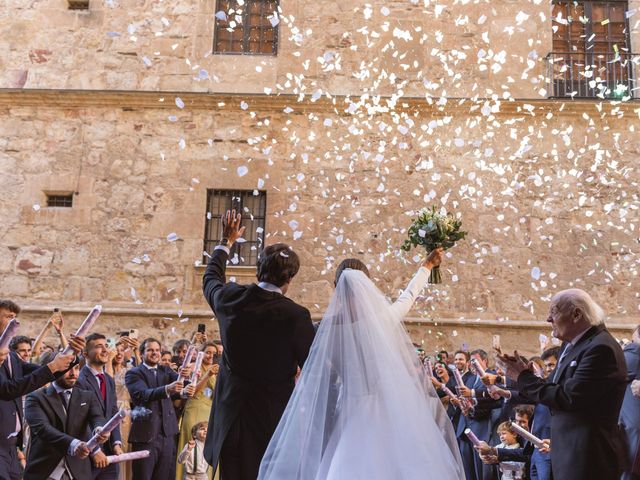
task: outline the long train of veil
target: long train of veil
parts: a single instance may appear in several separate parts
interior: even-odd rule
[[[417,357],[396,310],[363,272],[355,270],[345,270],[341,276],[327,311],[324,316],[297,385],[261,463],[259,480],[360,480],[419,479],[458,480],[465,477],[452,425]]]

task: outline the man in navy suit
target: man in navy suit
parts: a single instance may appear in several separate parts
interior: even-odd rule
[[[492,430],[492,410],[501,407],[501,400],[496,400],[490,397],[487,388],[483,383],[479,375],[474,372],[463,378],[465,387],[459,389],[461,395],[469,399],[473,407],[469,414],[461,416],[456,432],[460,446],[460,450],[467,480],[487,480],[494,477],[492,468],[483,464],[481,459],[464,433],[465,428],[469,428],[482,441],[488,441]],[[483,350],[478,349],[471,352],[470,358],[479,362],[486,372],[488,368],[488,354]]]
[[[0,352],[0,480],[16,480],[21,478],[21,470],[17,455],[17,446],[22,444],[23,405],[22,396],[37,389],[59,377],[73,365],[77,363],[76,355],[58,356],[46,366],[41,366],[25,362],[14,352]],[[0,300],[0,332],[4,331],[9,322],[20,312],[20,306],[9,300]],[[72,336],[70,340],[70,345],[77,354],[84,348],[84,339]]]
[[[195,385],[191,384],[183,389],[183,382],[171,368],[159,364],[161,356],[161,344],[157,339],[146,338],[139,348],[144,363],[126,372],[125,383],[131,397],[132,406],[144,410],[137,414],[133,413],[129,441],[133,451],[149,450],[150,454],[147,458],[134,461],[132,465],[133,478],[137,480],[173,480],[175,476],[176,452],[176,436],[179,431],[177,418],[171,400],[193,396]],[[185,378],[189,376],[190,366],[179,373]]]
[[[93,393],[96,400],[100,406],[102,414],[107,421],[118,412],[117,400],[114,379],[105,372],[105,366],[109,359],[106,337],[98,332],[86,336],[86,345],[84,353],[86,364],[80,371],[77,383],[78,387]],[[92,480],[117,480],[119,471],[118,464],[107,465],[106,455],[118,455],[122,453],[120,430],[118,426],[112,432],[109,441],[102,445],[102,451],[92,457]]]

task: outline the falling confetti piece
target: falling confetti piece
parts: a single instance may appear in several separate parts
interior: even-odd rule
[[[176,97],[175,102],[176,106],[181,109],[182,109],[186,106],[185,105],[183,101],[180,97]]]
[[[175,233],[171,233],[167,235],[167,240],[170,242],[174,242],[178,240],[179,238],[179,236]]]
[[[248,167],[244,166],[241,166],[237,168],[237,174],[240,178],[241,177],[245,176],[248,172],[249,171]]]
[[[539,280],[541,275],[541,272],[539,267],[533,267],[531,271],[531,277],[535,280]]]

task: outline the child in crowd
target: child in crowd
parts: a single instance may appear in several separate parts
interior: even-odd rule
[[[182,450],[179,454],[177,459],[178,463],[185,465],[184,480],[206,480],[209,478],[207,473],[210,467],[203,456],[204,444],[207,433],[207,422],[200,422],[192,427],[191,432],[192,439],[187,442]]]
[[[499,466],[500,472],[502,473],[501,480],[520,480],[525,478],[524,473],[525,467],[525,463],[519,462],[508,461],[506,462],[500,462]],[[508,422],[504,422],[499,425],[497,430],[501,443],[496,446],[496,448],[513,449],[520,448],[516,433],[512,431]]]

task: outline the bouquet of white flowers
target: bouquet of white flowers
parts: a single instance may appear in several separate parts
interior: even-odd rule
[[[427,253],[441,247],[446,250],[454,246],[456,242],[466,237],[467,232],[460,230],[462,223],[460,220],[456,220],[453,215],[449,213],[441,214],[437,212],[435,206],[420,210],[417,217],[412,223],[408,231],[408,238],[403,244],[401,249],[405,251],[410,251],[412,247],[422,246],[426,249]],[[429,283],[436,284],[442,282],[439,267],[434,267],[430,274]]]

